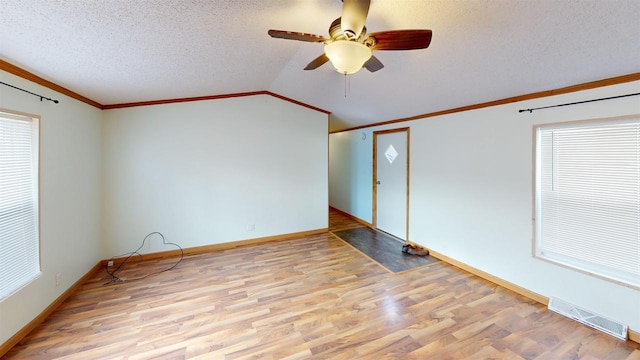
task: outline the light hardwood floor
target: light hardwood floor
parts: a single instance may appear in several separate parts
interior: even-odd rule
[[[622,342],[546,310],[543,306],[503,288],[442,262],[396,274],[389,272],[330,234],[330,233],[240,247],[186,257],[176,269],[136,282],[104,286],[109,279],[105,272],[98,272],[32,333],[6,355],[7,359],[277,359],[385,359],[640,359],[640,345],[632,342]],[[131,277],[157,270],[173,263],[174,258],[137,263],[127,274]],[[332,230],[359,226],[335,211],[331,216]]]

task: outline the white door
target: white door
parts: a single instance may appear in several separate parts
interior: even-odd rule
[[[406,128],[395,130],[374,132],[375,153],[374,190],[374,224],[376,228],[407,241],[408,183],[408,140],[409,132]]]

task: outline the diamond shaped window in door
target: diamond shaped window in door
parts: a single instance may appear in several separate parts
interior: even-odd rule
[[[394,145],[389,145],[389,146],[385,152],[385,155],[390,164],[392,164],[397,157],[398,156],[398,152],[396,150],[393,146]]]

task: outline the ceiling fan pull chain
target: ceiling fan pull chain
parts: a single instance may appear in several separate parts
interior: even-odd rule
[[[344,76],[344,89],[345,87],[344,94],[344,95],[346,99],[347,95],[350,91],[350,78],[349,78],[347,73],[345,71]]]
[[[345,71],[344,76],[344,95],[346,99],[347,96],[347,75]]]

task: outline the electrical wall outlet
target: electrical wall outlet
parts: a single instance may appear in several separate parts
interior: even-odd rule
[[[59,286],[62,280],[62,275],[63,274],[59,273],[55,275],[55,285],[58,286]]]

